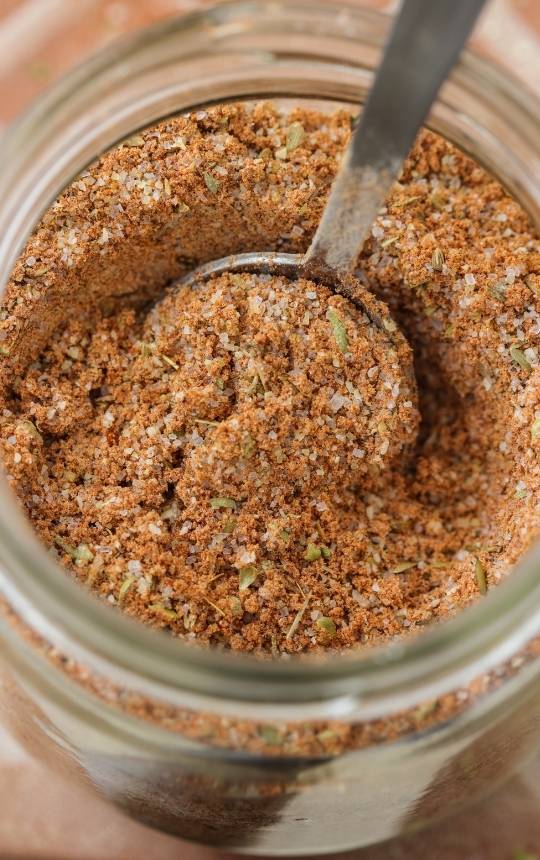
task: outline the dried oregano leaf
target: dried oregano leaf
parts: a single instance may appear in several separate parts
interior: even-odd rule
[[[206,172],[204,174],[204,179],[206,186],[211,193],[215,194],[219,191],[220,185],[219,181],[213,176],[210,173]]]
[[[412,561],[413,562],[403,562],[399,564],[392,568],[391,572],[395,574],[402,573],[412,568],[417,566],[418,562]]]
[[[297,122],[293,122],[288,129],[286,139],[286,147],[289,152],[297,148],[302,143],[305,138],[305,132],[301,123]]]
[[[119,590],[118,599],[121,602],[135,581],[135,576],[128,576],[122,583]]]
[[[327,318],[331,324],[334,338],[339,349],[344,353],[348,351],[349,344],[346,329],[343,321],[334,308],[329,308],[326,315]]]
[[[304,555],[304,559],[309,562],[315,561],[321,558],[322,553],[321,549],[312,543],[309,543],[305,551]]]
[[[484,595],[487,593],[487,582],[484,568],[480,560],[476,558],[475,563],[475,576],[478,588],[481,594]]]
[[[212,508],[217,509],[223,508],[228,509],[235,510],[237,506],[236,501],[230,498],[226,497],[214,497],[210,499],[210,504]]]
[[[178,617],[177,613],[173,610],[169,609],[160,603],[157,603],[149,605],[149,609],[156,614],[168,621],[172,621]]]
[[[239,575],[239,590],[241,591],[245,590],[251,586],[256,579],[258,574],[257,568],[253,566],[247,566],[240,569],[238,573]]]
[[[332,618],[322,616],[317,619],[315,623],[316,626],[327,635],[332,636],[336,635],[336,627],[335,623]]]
[[[432,257],[432,267],[434,271],[438,272],[442,271],[445,262],[445,258],[444,253],[441,248],[438,247],[433,250]]]
[[[509,352],[512,359],[515,362],[525,371],[530,372],[532,367],[525,354],[517,345],[510,346]]]

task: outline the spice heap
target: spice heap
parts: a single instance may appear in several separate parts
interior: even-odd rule
[[[454,613],[503,577],[540,531],[539,490],[540,411],[538,247],[525,214],[486,173],[442,139],[423,132],[358,264],[364,286],[386,301],[414,351],[419,400],[406,372],[410,350],[399,334],[376,329],[355,304],[314,283],[267,276],[225,275],[190,290],[177,288],[149,306],[166,281],[202,260],[253,247],[302,250],[313,231],[351,128],[348,115],[296,111],[288,117],[268,105],[232,106],[170,121],[127,142],[88,170],[51,209],[20,260],[3,306],[1,341],[4,385],[0,437],[7,473],[35,529],[60,560],[100,595],[129,614],[181,636],[235,649],[276,654],[384,641]],[[77,300],[75,319],[62,320],[62,300],[52,309],[46,295]]]

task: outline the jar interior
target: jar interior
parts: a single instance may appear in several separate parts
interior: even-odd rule
[[[4,273],[27,233],[30,222],[82,168],[112,144],[163,118],[192,109],[201,110],[218,103],[271,98],[283,109],[296,105],[330,111],[362,102],[372,79],[372,70],[358,65],[354,32],[344,54],[343,43],[332,40],[342,36],[348,22],[339,22],[326,38],[321,37],[307,60],[289,59],[286,54],[298,52],[303,36],[293,32],[270,52],[269,43],[276,34],[263,32],[262,25],[250,43],[251,61],[246,72],[243,34],[223,36],[224,52],[204,57],[204,74],[195,41],[191,54],[181,60],[182,85],[178,83],[179,67],[173,58],[177,39],[173,28],[160,65],[151,71],[153,60],[150,53],[128,82],[127,68],[134,57],[126,58],[125,78],[115,87],[89,81],[68,107],[70,123],[62,134],[59,130],[67,115],[55,115],[51,142],[31,170],[28,163],[17,167],[26,174],[20,190],[30,192],[4,236]],[[82,262],[71,267],[61,293],[43,293],[35,303],[33,315],[19,327],[15,346],[20,366],[31,362],[66,318],[66,307],[72,317],[90,315],[104,306],[111,315],[125,302],[138,306],[157,299],[166,285],[200,262],[241,251],[264,249],[282,239],[280,225],[271,220],[262,222],[260,208],[247,209],[237,231],[230,230],[234,212],[202,211],[197,231],[184,232],[186,218],[144,224],[144,244],[125,245],[103,266],[103,247],[89,247]],[[529,165],[518,156],[524,151],[519,125],[514,128],[471,92],[461,89],[459,76],[446,87],[429,124],[492,171],[520,200],[525,208],[533,211],[535,190],[529,183]],[[282,250],[301,251],[306,247],[308,236],[284,240]],[[378,50],[369,39],[361,61],[373,60]],[[219,216],[229,221],[228,231],[215,230]],[[84,98],[89,109],[83,119],[80,108]],[[229,70],[222,74],[225,59]],[[18,144],[15,133],[11,145]],[[29,130],[22,125],[18,133]],[[246,221],[253,226],[245,230]]]

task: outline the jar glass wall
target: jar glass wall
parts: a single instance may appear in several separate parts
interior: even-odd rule
[[[489,790],[538,746],[538,664],[531,643],[540,630],[538,552],[533,553],[512,577],[479,605],[431,633],[366,654],[313,662],[261,663],[190,648],[127,621],[83,592],[58,570],[30,532],[3,485],[0,518],[0,582],[6,603],[2,623],[5,656],[18,685],[16,706],[36,735],[35,746],[141,820],[183,837],[258,853],[307,853],[338,850],[377,842],[432,819]],[[0,275],[4,283],[31,229],[51,201],[96,155],[144,126],[176,113],[227,101],[271,98],[283,104],[315,104],[322,110],[359,103],[368,91],[386,33],[388,19],[354,7],[335,10],[306,3],[242,3],[164,23],[102,53],[58,83],[5,135],[0,172]],[[537,106],[511,79],[470,54],[456,70],[432,112],[429,125],[459,145],[499,177],[537,221],[540,207]],[[461,696],[464,706],[451,721],[434,722],[428,732],[415,732],[415,717],[441,695]],[[398,725],[393,743],[376,743],[383,718]],[[474,682],[485,693],[471,698],[469,685]],[[332,743],[319,737],[333,731]]]

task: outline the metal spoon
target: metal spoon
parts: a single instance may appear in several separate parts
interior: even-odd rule
[[[184,285],[192,285],[226,272],[252,272],[281,274],[292,280],[301,277],[316,281],[348,297],[366,312],[373,324],[391,333],[395,328],[387,307],[366,290],[352,275],[359,255],[372,224],[401,170],[402,165],[441,85],[457,58],[486,0],[404,0],[364,109],[349,143],[318,228],[305,255],[262,251],[237,254],[218,259],[197,267],[179,282]]]

